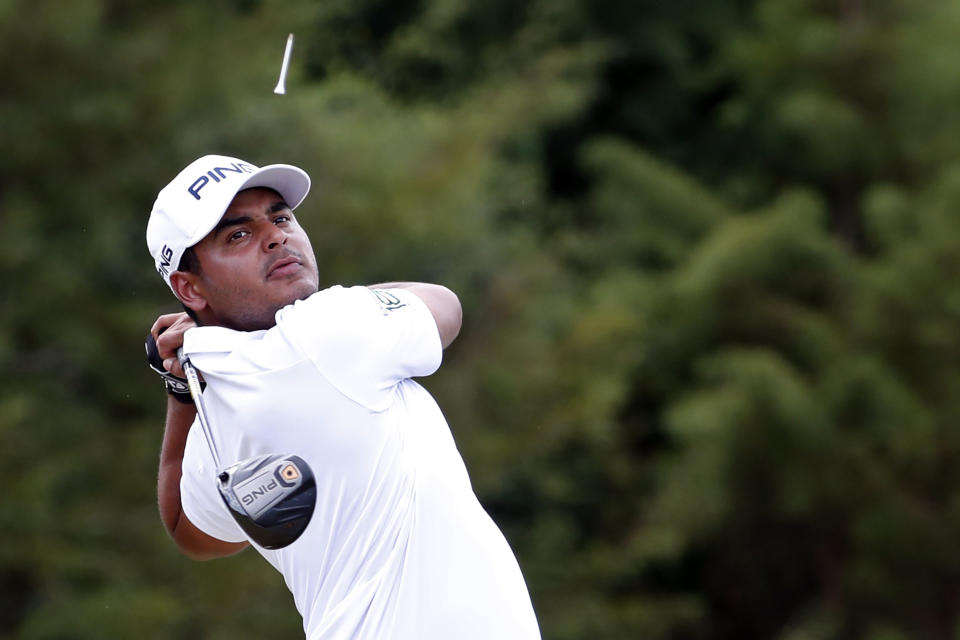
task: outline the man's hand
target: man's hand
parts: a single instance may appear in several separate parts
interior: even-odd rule
[[[157,344],[158,352],[162,360],[165,369],[177,377],[184,378],[185,374],[176,356],[177,349],[183,346],[183,335],[188,329],[198,326],[184,311],[179,313],[167,314],[159,316],[151,328],[150,332]]]

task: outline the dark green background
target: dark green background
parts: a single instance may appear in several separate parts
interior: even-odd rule
[[[465,324],[440,373],[426,381],[447,415],[478,494],[516,549],[546,639],[740,640],[949,639],[960,637],[960,215],[960,4],[922,0],[633,0],[266,0],[138,2],[131,0],[0,0],[0,636],[33,640],[125,638],[301,638],[300,622],[280,577],[254,554],[197,564],[179,555],[159,524],[154,483],[165,403],[160,383],[144,366],[142,339],[156,315],[179,308],[152,268],[143,237],[155,193],[186,163],[207,152],[236,155],[258,164],[290,161],[310,171],[315,189],[297,214],[312,237],[324,284],[404,280],[440,281],[461,294]],[[286,97],[272,94],[288,31],[297,35]]]

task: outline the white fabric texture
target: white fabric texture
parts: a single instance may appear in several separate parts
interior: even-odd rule
[[[204,397],[224,467],[249,456],[271,453],[296,454],[305,460],[317,477],[317,508],[304,534],[290,546],[275,552],[254,546],[283,576],[303,619],[307,639],[528,639],[541,637],[520,568],[502,533],[478,502],[447,423],[432,397],[410,377],[429,375],[440,366],[442,350],[437,327],[427,306],[409,291],[332,287],[278,311],[275,328],[247,333],[212,327],[195,328],[186,333],[184,350],[208,382]],[[212,460],[197,422],[188,433],[180,490],[184,512],[191,522],[211,536],[233,542],[247,539],[219,499]]]

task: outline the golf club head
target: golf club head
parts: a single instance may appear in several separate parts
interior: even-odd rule
[[[234,519],[253,541],[264,548],[276,550],[285,547],[297,540],[307,526],[315,509],[317,492],[314,474],[304,460],[294,455],[268,454],[242,460],[222,470],[218,477],[218,485],[221,496]]]

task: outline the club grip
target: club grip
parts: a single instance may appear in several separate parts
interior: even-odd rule
[[[145,348],[148,362],[154,369],[163,369],[163,364],[160,358],[156,341],[151,333],[148,335],[145,341]]]

